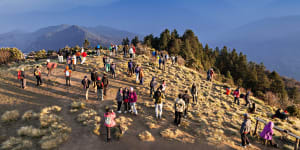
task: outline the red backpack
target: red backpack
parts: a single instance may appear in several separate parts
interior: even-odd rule
[[[21,71],[18,71],[18,80],[22,79],[21,78]]]

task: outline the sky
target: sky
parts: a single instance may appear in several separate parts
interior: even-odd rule
[[[245,24],[266,18],[275,17],[300,15],[300,0],[0,0],[0,33],[4,33],[16,30],[21,30],[26,32],[33,31],[45,26],[64,24],[72,24],[88,26],[92,26],[103,25],[132,32],[144,35],[152,33],[157,36],[164,28],[172,29],[176,28],[181,34],[187,29],[193,29],[198,36],[200,40],[204,41],[213,38],[219,34],[229,31]]]

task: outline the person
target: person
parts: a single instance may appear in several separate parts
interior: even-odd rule
[[[234,94],[234,103],[240,105],[239,96],[240,98],[240,91],[239,87],[234,91],[233,96]]]
[[[166,81],[164,79],[162,83],[160,86],[162,93],[164,96],[165,98],[166,92]]]
[[[71,69],[72,71],[72,59],[70,55],[69,55],[67,59],[67,64],[70,70]]]
[[[226,92],[227,98],[229,96],[231,92],[231,88],[229,87],[226,88]]]
[[[275,124],[271,121],[266,125],[265,126],[263,130],[260,134],[260,137],[264,140],[264,144],[266,145],[268,141],[270,144],[270,145],[277,148],[278,146],[279,145],[275,144],[272,138],[272,137],[274,133],[273,129],[274,125]]]
[[[171,56],[172,61],[172,65],[176,64],[175,63],[175,56],[173,56],[175,55]]]
[[[115,45],[115,56],[117,56],[118,52],[118,45]]]
[[[97,98],[98,102],[100,100],[101,101],[105,100],[103,98],[103,93],[104,85],[100,77],[98,75],[96,84],[97,92]]]
[[[250,143],[247,136],[250,132],[251,128],[251,120],[249,115],[248,114],[244,114],[244,120],[242,124],[240,129],[241,139],[242,142],[240,146],[243,146],[241,147],[246,148],[247,145],[250,145]]]
[[[245,106],[248,106],[249,103],[249,108],[251,104],[250,101],[250,96],[251,92],[249,90],[244,97],[246,103]]]
[[[136,110],[137,95],[133,88],[134,87],[131,87],[128,95],[131,108],[130,112],[132,112],[136,115],[138,115],[137,108]]]
[[[191,93],[193,98],[193,103],[195,104],[199,103],[197,101],[197,97],[198,93],[196,84],[194,82],[191,89]]]
[[[75,55],[76,55],[77,63],[78,61],[81,65],[81,54],[78,50]]]
[[[156,117],[157,119],[161,119],[163,106],[163,93],[162,95],[161,90],[159,87],[154,94],[155,106],[155,111]]]
[[[129,103],[129,92],[128,88],[125,88],[125,90],[123,90],[123,97],[124,109],[124,113],[128,113],[126,112],[130,110]]]
[[[135,48],[134,44],[132,44],[133,56],[133,58],[135,58],[136,50],[136,46]]]
[[[189,95],[188,94],[188,89],[187,91],[186,89],[185,94],[183,94],[182,98],[185,102],[185,106],[186,105],[185,107],[184,114],[185,119],[187,116],[188,110],[190,99]]]
[[[39,67],[40,66],[36,66],[35,70],[34,71],[34,76],[36,77],[37,81],[37,86],[42,86],[42,80],[41,75],[41,71]]]
[[[117,111],[118,113],[122,113],[121,110],[121,108],[123,100],[123,90],[124,89],[120,88],[119,89],[116,96],[117,104]]]
[[[160,57],[159,58],[159,69],[161,69],[161,65],[163,61],[162,59],[164,58]]]
[[[50,59],[47,59],[46,67],[47,67],[48,72],[47,76],[50,76],[53,69],[57,67],[57,64],[53,62],[52,64],[50,61]]]
[[[248,111],[249,109],[249,113],[255,113],[256,111],[256,104],[254,103],[252,103],[252,107],[249,107]]]
[[[59,51],[58,56],[58,61],[59,63],[63,63],[63,56]]]
[[[154,62],[156,57],[156,51],[154,49],[152,52],[152,62]]]
[[[106,113],[104,115],[105,120],[104,123],[105,127],[106,125],[107,135],[107,142],[110,142],[111,140],[111,128],[115,127],[116,125],[116,121],[115,123],[116,114],[112,111],[114,110],[110,108],[106,108]],[[120,126],[121,125],[116,126],[119,128],[120,134],[123,134],[122,130]]]
[[[21,68],[18,72],[18,80],[20,80],[21,88],[25,89],[26,87],[26,77],[24,69],[25,68]]]
[[[137,65],[136,69],[135,67],[136,79],[136,83],[138,83],[139,79],[139,75],[141,67],[140,69],[139,65]]]
[[[81,64],[83,64],[86,60],[87,54],[84,50],[81,55],[82,55],[83,58]]]
[[[183,95],[179,94],[177,99],[175,101],[174,107],[175,111],[175,115],[174,124],[178,126],[180,126],[181,120],[181,118],[186,106],[185,107],[185,103],[183,99],[182,100],[182,96]]]
[[[112,56],[112,52],[113,50],[112,43],[109,48],[109,56]]]
[[[214,71],[212,67],[210,70],[210,81],[213,81],[214,73]]]
[[[164,72],[165,70],[166,58],[164,57],[162,57],[162,62],[163,68],[162,68]]]
[[[76,56],[75,53],[72,57],[72,67],[74,72],[76,70],[76,66],[77,60],[76,61]]]
[[[129,50],[130,58],[133,58],[133,48],[131,46]]]
[[[86,75],[82,81],[83,88],[85,92],[86,100],[88,100],[88,95],[90,83],[91,82],[87,77]]]
[[[131,59],[128,63],[128,75],[131,77],[132,76],[133,64],[132,60]]]
[[[275,113],[272,117],[273,118],[279,118],[284,120],[288,119],[287,111],[283,112],[280,111],[282,111],[280,107],[279,109],[277,109]]]
[[[104,74],[102,80],[104,87],[104,96],[106,96],[106,94],[109,83],[108,79],[106,74]]]
[[[69,65],[68,67],[67,65],[64,71],[66,80],[66,86],[71,86],[71,75],[72,71],[69,69]]]
[[[106,62],[107,56],[105,54],[102,60],[103,60],[104,68],[105,71],[106,69]]]
[[[126,46],[124,44],[123,48],[123,52],[124,56],[122,57],[126,58]]]
[[[111,62],[110,57],[106,57],[105,61],[106,71],[106,72],[110,72],[110,60]]]
[[[175,60],[176,65],[178,62],[178,55],[176,55]]]
[[[116,70],[115,72],[116,68],[116,65],[113,61],[110,67],[110,69],[112,76],[112,78],[115,79],[116,77]]]
[[[94,90],[95,94],[97,90],[96,81],[97,83],[98,73],[95,67],[91,73],[91,80],[93,84],[92,83]]]
[[[157,83],[155,79],[155,77],[153,77],[150,83],[150,97],[152,97],[152,95],[154,92],[155,86],[156,88]]]
[[[99,55],[100,57],[100,45],[97,45],[97,49],[96,47],[97,51],[98,52],[96,52],[98,57]]]
[[[143,85],[144,79],[144,73],[142,68],[140,68],[139,75],[140,85]]]

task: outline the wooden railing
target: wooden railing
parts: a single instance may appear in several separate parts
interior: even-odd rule
[[[280,128],[276,126],[274,126],[274,129],[279,130],[277,131],[283,132],[289,135],[290,136],[295,137],[296,139],[294,147],[294,150],[298,150],[299,147],[299,143],[300,137],[286,130]],[[255,117],[256,121],[256,122],[254,134],[255,136],[257,133],[258,123],[261,122],[265,124],[266,124],[268,123],[264,120],[257,117],[256,119]]]

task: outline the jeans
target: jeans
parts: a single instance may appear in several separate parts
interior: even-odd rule
[[[174,122],[177,126],[178,125],[181,123],[182,112],[179,112],[175,111],[175,118]]]
[[[140,84],[143,85],[144,79],[145,78],[141,78],[140,80]]]
[[[129,111],[129,103],[128,102],[124,102],[124,110],[125,112]]]
[[[26,79],[20,79],[21,87],[22,88],[24,88],[22,89],[26,88]]]
[[[71,86],[71,84],[70,77],[66,77],[66,86]]]
[[[196,102],[197,104],[197,98],[196,94],[192,94],[193,99],[193,103],[195,103]]]
[[[245,146],[249,144],[249,140],[247,136],[247,134],[243,133],[242,135],[241,133],[242,146]]]
[[[37,82],[37,86],[42,85],[42,81],[41,76],[36,76]]]
[[[184,116],[187,116],[188,109],[189,105],[189,103],[186,103],[186,106],[184,112]]]
[[[151,98],[154,92],[154,87],[150,87],[150,96]]]
[[[138,113],[136,109],[136,102],[132,102],[134,103],[130,103],[131,109],[133,112],[133,113],[137,115]]]
[[[97,89],[97,100],[99,100],[103,101],[103,89]]]
[[[136,82],[140,81],[139,80],[139,73],[136,73]]]
[[[240,105],[240,102],[238,97],[234,97],[234,103],[238,103],[236,104]]]
[[[162,115],[163,103],[159,104],[155,104],[155,110],[156,118],[160,117],[158,118],[161,118]]]
[[[121,109],[122,101],[119,102],[118,100],[117,104],[118,106],[117,111],[120,111]]]

